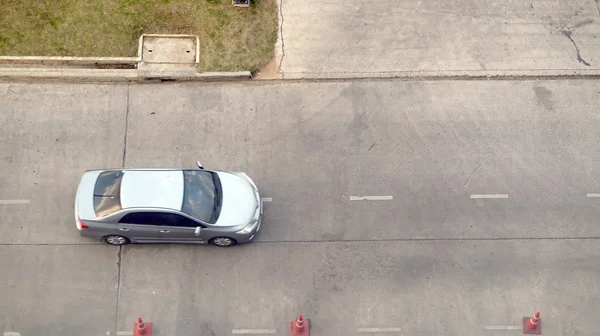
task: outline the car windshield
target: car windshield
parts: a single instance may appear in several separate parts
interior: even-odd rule
[[[94,204],[95,212],[97,217],[104,217],[121,210],[120,191],[121,182],[123,175],[123,171],[106,171],[108,172],[103,172],[99,175],[94,188]]]
[[[183,212],[206,223],[213,224],[217,221],[220,212],[222,199],[221,192],[221,185],[217,174],[209,171],[201,170],[191,170],[189,171],[184,171],[184,193],[182,209]]]

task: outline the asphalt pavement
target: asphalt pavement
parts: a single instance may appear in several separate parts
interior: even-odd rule
[[[600,116],[597,111],[600,83],[586,80],[540,81],[351,81],[223,84],[90,85],[1,83],[0,202],[0,331],[29,335],[125,335],[138,316],[154,323],[154,335],[289,335],[289,321],[301,313],[311,321],[311,335],[519,335],[522,317],[541,311],[543,335],[597,335],[600,331],[600,322],[591,316],[600,303],[599,229],[600,201]],[[196,159],[212,169],[245,171],[256,181],[265,199],[265,220],[256,243],[225,249],[208,246],[138,245],[115,248],[78,236],[73,217],[73,199],[79,178],[85,169],[111,167],[194,167]]]

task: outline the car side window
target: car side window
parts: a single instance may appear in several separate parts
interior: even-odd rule
[[[119,223],[129,224],[148,225],[159,225],[156,217],[156,213],[146,212],[136,212],[127,214],[120,219]]]
[[[166,226],[181,227],[190,227],[194,228],[202,225],[186,217],[177,214],[165,213],[160,214],[162,225]]]

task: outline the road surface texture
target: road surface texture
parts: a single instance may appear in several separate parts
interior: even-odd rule
[[[373,335],[442,335],[473,336],[520,335],[521,318],[541,310],[543,335],[599,335],[600,321],[589,314],[600,306],[600,225],[600,115],[598,111],[599,81],[355,81],[285,83],[128,85],[0,84],[0,256],[0,332],[18,332],[22,335],[125,335],[138,315],[154,323],[155,336],[219,335],[289,335],[289,321],[301,313],[310,320],[312,336]],[[73,199],[79,178],[85,169],[109,167],[193,167],[197,159],[209,168],[244,171],[254,178],[266,199],[264,224],[256,243],[227,249],[204,246],[149,245],[115,248],[78,236],[73,217]]]
[[[598,0],[563,1],[559,0],[504,1],[486,0],[428,1],[414,0],[374,0],[370,1],[356,0],[335,1],[329,0],[280,0],[280,25],[277,60],[281,78],[346,78],[350,77],[445,76],[514,74],[536,75],[586,73],[600,73],[600,9]]]

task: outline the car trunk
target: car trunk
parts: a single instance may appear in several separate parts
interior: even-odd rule
[[[89,171],[84,173],[82,177],[77,191],[75,209],[75,217],[76,221],[79,219],[86,220],[92,220],[97,217],[94,209],[94,190],[96,182],[98,177],[102,171],[98,170],[99,171]]]

